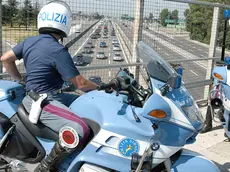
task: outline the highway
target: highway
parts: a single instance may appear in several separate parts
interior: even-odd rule
[[[108,30],[109,30],[108,34],[108,38],[104,38],[101,36],[100,38],[96,39],[91,39],[90,37],[97,27],[98,27],[99,23],[96,25],[86,34],[74,45],[70,48],[70,52],[74,59],[76,54],[81,53],[83,50],[88,41],[92,41],[92,43],[94,46],[94,48],[92,48],[92,52],[89,54],[82,54],[84,55],[84,59],[87,63],[88,66],[102,65],[117,64],[121,64],[126,63],[128,62],[124,61],[119,62],[113,61],[113,58],[115,53],[112,48],[113,48],[112,41],[115,39],[119,41],[117,37],[115,36],[111,36],[112,25],[109,21],[108,24]],[[87,78],[91,76],[100,76],[103,82],[107,82],[115,76],[119,69],[118,68],[114,68],[112,69],[106,69],[96,70],[84,71],[80,72]],[[98,52],[104,52],[106,57],[106,59],[97,59],[96,56]],[[100,42],[104,42],[106,43],[106,47],[100,47]],[[124,57],[123,51],[119,51],[120,55]],[[103,28],[101,31],[101,35],[103,35]]]
[[[90,26],[97,21],[95,20],[88,21],[84,20],[80,20],[82,21],[73,21],[72,27],[71,28],[70,33],[67,38],[64,38],[63,43],[65,45],[67,43],[79,34],[80,33],[75,33],[75,31],[71,29],[77,25],[81,24],[81,28],[80,30],[81,32],[88,28]],[[22,61],[17,61],[16,63],[20,73],[24,73],[26,72],[23,61],[21,60]],[[3,40],[3,52],[5,52],[15,46],[15,45],[10,44],[10,43]],[[76,49],[76,48],[80,47],[80,45],[79,43],[76,47],[76,43],[75,46],[72,47],[72,49]]]
[[[117,62],[113,61],[114,53],[113,49],[112,40],[117,39],[122,46],[120,37],[115,36],[111,36],[111,31],[113,27],[118,30],[122,31],[121,35],[124,40],[126,35],[127,36],[129,44],[128,48],[131,49],[132,39],[132,31],[130,27],[125,27],[120,23],[115,23],[115,27],[108,21],[108,38],[104,38],[92,39],[90,37],[92,33],[94,33],[99,24],[97,24],[92,28],[81,38],[74,44],[68,49],[73,58],[74,61],[75,55],[82,52],[85,46],[90,39],[95,46],[90,54],[84,54],[84,59],[86,63],[86,66],[104,65],[115,64],[122,64],[127,63],[126,55],[124,54],[124,50],[120,51],[121,56],[125,59],[123,62]],[[145,30],[143,36],[143,41],[158,52],[161,56],[167,60],[176,59],[186,59],[177,49],[173,50],[158,39],[154,39],[154,31]],[[200,64],[195,63],[191,62],[187,62],[182,64],[185,69],[183,79],[184,83],[189,82],[201,80],[204,80],[206,73],[205,67]],[[114,77],[118,71],[118,67],[117,69],[105,69],[97,70],[81,71],[82,75],[87,78],[91,76],[100,76],[103,82],[107,82]],[[187,47],[200,47],[203,51],[202,55],[206,54],[208,49],[199,45],[194,45],[182,37],[174,37],[170,43],[177,47],[178,46],[175,44],[181,41],[181,45],[186,45],[178,47],[186,51],[190,48]],[[203,93],[204,87],[197,87],[189,90],[192,94],[195,100],[203,99]],[[96,54],[101,51],[105,52],[107,59],[96,59]],[[66,43],[74,37],[79,33],[72,32],[64,41]],[[37,164],[26,164],[26,167],[30,170],[34,169]],[[82,29],[88,28],[92,23],[87,23],[82,25]],[[161,34],[159,36],[163,41],[168,41],[170,40]],[[103,48],[99,46],[102,41],[106,42],[107,47]],[[191,48],[189,52],[195,55],[197,54],[195,48]],[[21,68],[25,65],[21,64],[18,66]],[[150,59],[142,59],[144,62]],[[103,34],[103,28],[101,32]],[[10,48],[6,46],[5,48]],[[80,69],[77,65],[76,67]]]
[[[143,32],[142,38],[144,42],[154,49],[158,54],[166,60],[178,60],[182,59],[195,58],[203,58],[207,57],[208,49],[207,47],[199,45],[187,40],[184,38],[179,36],[175,37],[171,37],[167,35],[167,36],[162,34],[148,29],[148,30],[144,29]],[[184,83],[191,83],[192,81],[196,81],[205,80],[206,74],[206,68],[207,66],[205,61],[200,61],[202,62],[183,62],[181,63],[184,69],[183,79]],[[133,30],[131,26],[128,23],[126,28],[122,23],[123,22],[118,22],[118,24],[121,29],[127,37],[129,40],[130,44],[132,44],[133,38]],[[196,100],[203,99],[203,93],[204,87],[196,87],[198,88],[189,89],[189,90],[192,94]],[[199,51],[202,51],[201,55],[200,56]],[[145,61],[150,59],[141,59]],[[218,51],[217,54],[219,53],[220,56],[220,51]],[[132,45],[129,45],[130,49]],[[191,47],[193,48],[188,48]]]
[[[90,39],[91,34],[95,31],[99,24],[98,23],[93,27],[83,36],[75,43],[68,49],[74,60],[76,54],[81,53],[88,41],[91,40],[94,46],[95,46],[90,54],[84,54],[84,58],[86,65],[91,66],[99,65],[120,64],[127,63],[127,58],[124,53],[124,50],[119,53],[126,59],[122,62],[113,62],[114,52],[112,49],[112,40],[117,39],[120,43],[120,40],[115,36],[111,36],[112,27],[116,28],[120,32],[122,36],[121,36],[128,46],[128,49],[132,51],[133,31],[131,22],[128,23],[126,28],[120,21],[116,21],[115,26],[108,22],[108,38]],[[177,60],[190,58],[202,58],[207,57],[208,48],[189,41],[185,38],[181,36],[171,36],[159,31],[148,30],[144,29],[143,32],[143,41],[158,52],[165,60]],[[183,80],[185,83],[189,83],[193,81],[197,81],[204,80],[206,75],[206,66],[205,62],[187,62],[182,64],[185,70],[184,71]],[[118,70],[118,69],[107,69],[84,71],[80,72],[87,78],[91,76],[100,76],[103,82],[107,82],[114,77]],[[203,93],[204,87],[198,87],[190,90],[196,100],[203,99]],[[72,26],[70,35],[64,39],[64,44],[68,43],[71,40],[79,34],[74,32],[74,27],[80,23],[74,22]],[[83,31],[96,21],[81,21],[82,29],[81,27],[81,32]],[[103,51],[107,58],[102,60],[103,59],[96,59],[96,53]],[[24,65],[23,63],[18,65],[20,72],[25,72]],[[101,48],[99,45],[101,41],[106,42],[106,48]],[[6,48],[10,48],[8,44],[4,44]],[[217,55],[220,55],[220,51],[217,51]],[[141,60],[145,61],[148,59],[143,59]],[[101,32],[103,34],[103,28]]]

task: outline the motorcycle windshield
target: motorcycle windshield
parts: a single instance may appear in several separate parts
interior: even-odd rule
[[[170,64],[164,60],[150,47],[144,43],[143,42],[139,42],[137,46],[137,55],[145,62],[147,62],[147,70],[151,78],[152,78],[165,83],[168,81],[169,77],[177,73],[176,72],[173,68],[172,68]],[[167,94],[166,96],[174,102],[183,111],[185,116],[189,119],[190,124],[197,130],[200,130],[202,126],[203,122],[202,114],[201,114],[197,105],[190,94],[184,86],[181,87],[177,89],[174,89]]]
[[[144,43],[143,42],[139,42],[137,45],[137,54],[143,61],[148,63],[147,65],[147,69],[150,76],[153,78],[166,83],[168,81],[169,77],[175,73],[176,73],[174,69],[165,61],[150,47]]]

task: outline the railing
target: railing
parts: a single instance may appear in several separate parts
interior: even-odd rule
[[[66,1],[71,7],[73,14],[73,21],[70,33],[63,43],[68,43],[69,51],[75,61],[75,55],[79,53],[84,49],[84,45],[90,40],[90,35],[101,25],[102,29],[101,36],[103,31],[104,23],[96,22],[105,19],[112,22],[107,22],[109,30],[109,36],[107,39],[102,37],[97,40],[91,40],[95,46],[94,51],[86,57],[91,60],[86,67],[78,67],[81,72],[87,77],[94,75],[99,75],[106,81],[110,80],[115,74],[119,67],[129,67],[133,73],[136,66],[140,67],[138,72],[140,79],[140,83],[146,82],[145,70],[143,68],[143,61],[140,57],[136,57],[134,50],[137,42],[141,40],[151,47],[163,58],[171,63],[180,63],[184,68],[184,73],[183,80],[186,86],[191,92],[196,100],[206,100],[209,89],[209,86],[212,82],[211,74],[212,68],[215,62],[217,56],[220,60],[221,50],[216,45],[221,46],[221,42],[216,42],[222,38],[218,31],[219,25],[222,15],[223,9],[229,7],[227,5],[204,2],[179,0],[171,2],[167,1],[149,0],[124,1],[124,5],[120,2],[104,1],[92,1],[85,0],[83,4],[79,5],[73,0]],[[34,1],[29,1],[26,3],[21,0],[12,1],[1,0],[0,17],[0,55],[14,46],[25,38],[37,34],[36,22],[38,12],[46,2]],[[121,62],[113,62],[114,53],[112,49],[112,39],[118,39],[122,49],[121,56],[125,57],[125,61]],[[202,10],[198,10],[201,16],[205,16],[207,20],[200,21],[202,27],[194,21],[193,11],[200,8],[204,9],[205,13],[202,14]],[[96,54],[102,50],[108,58],[105,60],[100,60],[96,59]],[[25,69],[22,62],[17,62],[17,67],[21,73],[25,73]],[[5,78],[8,75],[3,72],[0,62],[0,76]],[[105,41],[108,48],[101,48],[99,45],[101,41]],[[110,36],[111,30],[113,26],[116,32],[116,36]],[[75,30],[80,27],[80,34]]]

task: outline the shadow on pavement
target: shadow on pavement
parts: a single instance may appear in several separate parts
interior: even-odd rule
[[[213,161],[218,168],[219,168],[220,172],[230,172],[230,162],[227,162],[223,164],[220,164],[214,161]]]

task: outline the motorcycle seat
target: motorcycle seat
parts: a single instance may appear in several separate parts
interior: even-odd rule
[[[29,117],[29,113],[28,113],[22,103],[18,107],[18,115],[21,120],[28,130],[34,135],[38,137],[45,138],[45,139],[54,140],[54,141],[58,140],[58,133],[57,133],[48,127],[43,124],[42,124],[39,120],[37,124],[34,124],[31,122],[30,121],[28,117]]]

